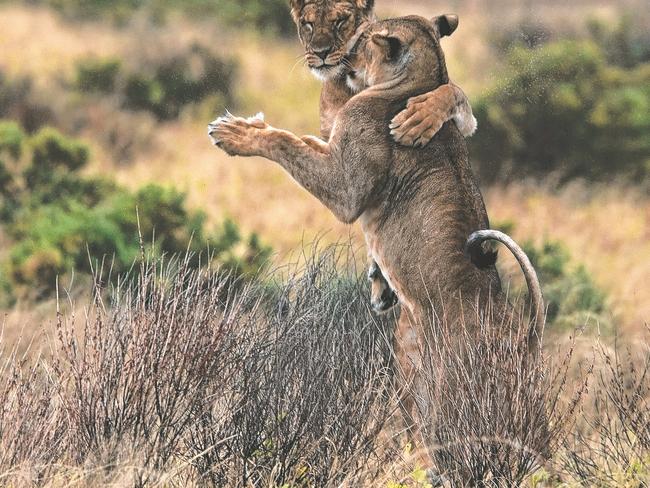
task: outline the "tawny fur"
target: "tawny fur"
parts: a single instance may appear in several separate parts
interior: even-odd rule
[[[512,313],[501,289],[500,279],[493,261],[486,260],[483,268],[476,266],[464,251],[467,238],[475,231],[488,228],[487,212],[471,170],[466,143],[455,124],[447,122],[429,143],[421,147],[408,147],[396,143],[390,135],[389,121],[404,108],[409,99],[447,84],[447,70],[439,42],[442,17],[433,21],[414,16],[378,22],[373,25],[358,42],[351,63],[352,70],[372,85],[353,97],[340,109],[334,121],[329,144],[310,136],[300,138],[289,132],[271,127],[260,119],[248,120],[230,116],[217,120],[209,129],[214,142],[230,155],[261,156],[277,162],[300,184],[317,198],[345,223],[360,221],[371,255],[381,268],[387,281],[398,295],[402,310],[396,333],[396,352],[404,377],[417,389],[423,344],[437,320],[444,320],[449,328],[462,321],[466,327],[484,310],[505,318]],[[404,396],[407,414],[415,411],[415,396]]]
[[[345,82],[349,73],[348,52],[368,25],[376,20],[373,9],[375,0],[291,0],[292,16],[298,28],[298,34],[305,50],[305,59],[314,74],[323,81],[320,105],[321,138],[329,140],[333,124],[338,112],[358,90],[353,89]],[[467,98],[459,86],[450,83],[410,100],[405,110],[396,115],[391,122],[391,134],[398,143],[411,146],[422,146],[428,143],[447,120],[454,120],[463,136],[470,136],[476,131],[476,121]],[[396,301],[381,271],[377,272],[371,273],[372,308],[380,314],[390,310]],[[315,53],[327,51],[327,55],[324,60]],[[376,263],[371,262],[370,268],[377,268]]]

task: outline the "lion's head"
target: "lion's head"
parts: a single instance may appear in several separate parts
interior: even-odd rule
[[[454,15],[443,15],[430,20],[417,16],[410,16],[376,22],[370,25],[357,40],[346,61],[348,85],[355,91],[359,91],[367,87],[382,84],[397,83],[407,79],[412,83],[419,82],[431,89],[449,82],[444,54],[440,46],[440,39],[453,33],[458,25],[458,17]]]
[[[300,40],[305,50],[305,58],[309,67],[315,75],[322,79],[331,79],[342,75],[345,71],[345,56],[348,49],[348,45],[353,39],[358,28],[365,22],[374,20],[373,13],[374,0],[291,0],[292,16],[297,26]]]

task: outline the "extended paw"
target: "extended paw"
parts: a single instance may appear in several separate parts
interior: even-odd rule
[[[427,94],[411,99],[404,110],[395,116],[390,125],[391,133],[395,141],[403,145],[420,147],[427,145],[443,125],[450,118],[450,114],[446,107],[441,106],[436,99],[433,99]]]
[[[259,140],[259,131],[268,127],[264,120],[264,115],[260,113],[253,117],[246,119],[227,113],[225,116],[220,117],[208,125],[208,134],[213,144],[221,148],[227,153],[231,155],[248,156],[256,154]]]

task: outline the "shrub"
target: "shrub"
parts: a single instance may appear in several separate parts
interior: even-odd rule
[[[547,44],[532,50],[516,46],[511,52],[507,70],[501,83],[474,105],[480,129],[472,141],[474,158],[479,161],[478,169],[483,179],[489,181],[518,178],[527,176],[542,177],[554,174],[563,182],[576,178],[600,181],[618,174],[632,181],[638,181],[648,176],[650,143],[646,136],[650,128],[650,72],[647,63],[628,70],[610,66],[600,46],[588,41],[562,41]]]
[[[592,321],[597,321],[600,330],[604,332],[611,330],[612,325],[606,299],[606,294],[596,286],[591,277],[583,265],[572,264],[570,254],[561,243],[554,241],[546,241],[538,248],[529,243],[524,245],[524,249],[536,270],[541,282],[547,307],[547,321],[553,328],[571,331]]]
[[[121,67],[121,62],[117,59],[98,59],[91,58],[82,60],[76,62],[76,77],[75,84],[78,89],[85,92],[90,92],[111,93],[115,88],[116,83]]]
[[[95,18],[101,16],[105,16],[115,21],[120,22],[127,20],[129,16],[134,10],[143,5],[143,0],[46,0],[47,4],[58,10],[67,17],[76,18]]]
[[[33,88],[33,80],[29,77],[22,77],[14,79],[8,78],[0,68],[0,118],[4,118],[16,120],[27,132],[32,133],[44,125],[51,123],[55,120],[55,116],[52,110],[35,95]]]
[[[378,321],[369,310],[367,286],[335,249],[319,253],[302,268],[295,267],[268,275],[264,281],[238,286],[214,269],[193,270],[191,255],[176,259],[144,261],[116,286],[103,290],[106,277],[96,273],[85,314],[62,310],[56,319],[58,343],[53,361],[37,363],[32,383],[19,382],[21,396],[15,397],[11,379],[9,393],[0,398],[0,471],[10,484],[32,469],[40,469],[39,484],[69,476],[66,470],[82,474],[89,485],[127,484],[139,486],[164,484],[204,486],[373,486],[384,467],[379,433],[393,409],[391,396],[389,322]],[[0,347],[0,367],[17,365],[15,356],[6,356]],[[41,390],[57,401],[43,401]],[[0,393],[8,391],[0,374]]]
[[[647,26],[641,21],[629,14],[623,14],[617,24],[596,19],[590,20],[587,25],[591,39],[603,48],[608,63],[626,68],[632,68],[641,64],[650,62],[650,37]]]
[[[231,60],[224,60],[215,56],[206,49],[198,45],[193,45],[189,51],[157,62],[148,70],[128,75],[125,81],[124,96],[124,107],[134,110],[146,110],[152,112],[159,120],[166,120],[178,117],[183,107],[191,103],[197,103],[216,93],[220,94],[224,106],[233,101],[231,88],[236,74],[237,64]]]
[[[192,430],[191,455],[200,455],[194,463],[200,473],[217,486],[243,485],[260,486],[370,486],[377,475],[368,463],[380,454],[378,436],[393,409],[391,394],[389,338],[390,322],[380,322],[369,313],[367,287],[336,249],[329,249],[309,260],[303,269],[291,268],[286,279],[275,283],[271,293],[265,288],[263,293],[271,299],[261,302],[265,318],[238,339],[247,358],[239,363],[232,383],[217,396],[204,417]],[[219,446],[211,452],[210,446]]]
[[[527,19],[513,26],[505,26],[500,22],[498,28],[491,34],[492,42],[497,51],[497,55],[502,56],[514,47],[536,48],[551,41],[555,37],[554,34],[548,26],[536,19]]]
[[[30,141],[32,150],[31,164],[26,169],[24,173],[27,185],[32,189],[42,185],[52,183],[53,175],[58,172],[68,173],[78,171],[86,165],[89,157],[89,150],[87,146],[79,141],[65,136],[53,128],[45,127],[38,132]]]
[[[24,141],[26,136],[18,124],[12,121],[6,121],[0,120],[0,221],[4,221],[10,218],[18,204],[17,194],[20,190],[17,186],[17,180],[15,176],[16,168],[23,153]]]
[[[74,200],[65,203],[40,206],[24,216],[24,220],[14,225],[12,231],[18,242],[11,248],[10,275],[17,293],[36,290],[36,297],[50,294],[56,277],[70,274],[72,270],[85,274],[91,273],[96,264],[89,257],[107,259],[115,273],[122,273],[129,269],[140,253],[139,233],[152,239],[151,251],[157,256],[169,255],[190,251],[210,251],[210,244],[214,241],[219,247],[210,254],[214,260],[239,275],[257,273],[269,257],[270,249],[261,245],[254,234],[248,242],[243,242],[236,225],[227,221],[224,230],[207,236],[204,229],[205,217],[201,212],[190,211],[186,208],[185,195],[172,189],[150,185],[133,194],[121,189],[92,207]],[[243,246],[243,254],[238,254],[234,249]],[[228,237],[234,230],[236,238]],[[199,265],[198,259],[192,264]]]
[[[172,188],[148,185],[135,192],[131,192],[104,178],[82,176],[80,172],[88,162],[89,150],[82,142],[65,136],[54,129],[46,127],[29,139],[24,139],[16,126],[7,123],[0,125],[0,141],[15,155],[30,152],[21,160],[10,166],[0,164],[0,175],[7,183],[3,197],[2,216],[6,224],[5,231],[12,240],[6,272],[14,295],[21,296],[26,294],[39,298],[50,294],[55,279],[74,270],[83,274],[91,273],[94,265],[89,256],[111,259],[114,272],[125,272],[140,253],[139,234],[154,240],[152,252],[159,256],[195,251],[210,251],[212,258],[237,275],[254,275],[265,264],[270,254],[270,249],[262,244],[255,234],[243,238],[234,222],[226,221],[221,229],[209,234],[205,231],[205,214],[187,208],[186,195]]]
[[[14,121],[0,120],[0,156],[4,153],[8,154],[13,160],[19,160],[22,155],[23,148],[25,137],[26,137],[21,127]]]
[[[145,10],[156,20],[164,19],[167,13],[171,11],[180,11],[194,17],[205,18],[209,16],[215,18],[224,25],[242,26],[284,35],[292,35],[295,29],[291,19],[288,1],[282,0],[124,0],[47,0],[45,1],[68,17],[77,18],[107,17],[120,23],[127,22],[135,10]]]
[[[290,15],[289,2],[282,0],[217,0],[214,7],[220,18],[223,22],[229,25],[248,26],[253,27],[259,30],[269,30],[287,36],[295,35],[295,26]]]
[[[56,394],[55,385],[47,379],[47,371],[36,361],[30,365],[18,351],[18,345],[10,347],[6,344],[4,334],[0,334],[0,468],[4,484],[7,476],[15,476],[18,484],[29,484],[29,477],[33,481],[46,474],[49,465],[55,463],[65,440],[63,420],[53,406],[52,400]],[[27,470],[26,464],[32,468]],[[25,475],[28,471],[32,476]]]

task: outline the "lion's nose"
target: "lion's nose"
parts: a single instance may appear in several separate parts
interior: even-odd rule
[[[319,57],[324,62],[332,51],[332,47],[326,47],[324,48],[319,48],[314,50],[314,54]]]

